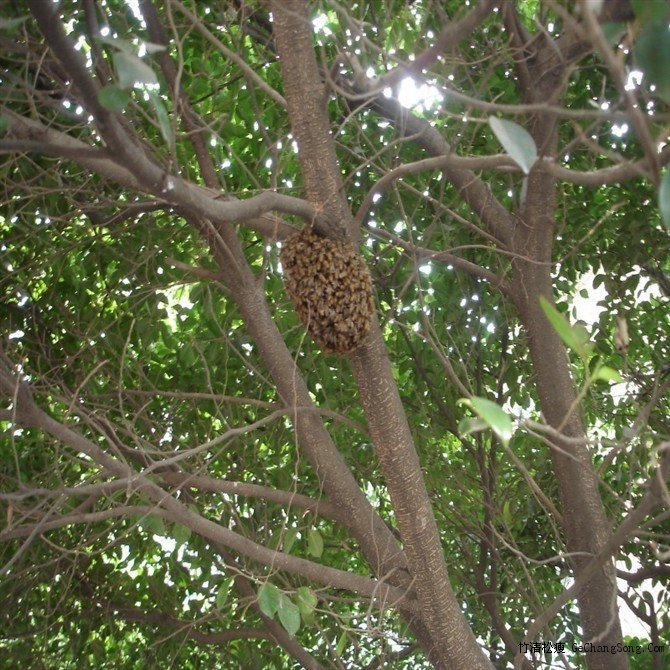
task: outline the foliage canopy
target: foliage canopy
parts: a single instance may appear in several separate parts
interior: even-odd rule
[[[63,1],[57,4],[34,0],[5,7],[0,22],[0,259],[0,592],[4,667],[217,668],[554,667],[561,654],[520,653],[522,642],[564,642],[566,667],[662,667],[669,655],[646,649],[668,643],[669,320],[670,272],[666,180],[669,74],[655,56],[670,49],[667,11],[650,2],[436,1],[312,2]],[[281,283],[280,241],[303,225],[357,241],[374,280],[377,321],[363,347],[350,356],[325,355],[306,334]],[[571,644],[641,644],[642,655],[572,652]],[[618,613],[629,605],[641,626],[619,628]]]

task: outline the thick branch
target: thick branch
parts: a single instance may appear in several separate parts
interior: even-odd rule
[[[160,170],[162,187],[158,189],[147,188],[139,166],[121,162],[109,152],[94,148],[68,135],[16,114],[4,107],[0,107],[1,113],[10,119],[8,134],[18,140],[31,142],[30,147],[45,154],[72,159],[84,168],[134,190],[152,194],[166,203],[212,220],[234,223],[255,218],[271,211],[277,211],[298,216],[310,223],[318,218],[318,214],[305,200],[268,191],[244,200],[237,200],[210,189],[192,184],[178,177],[174,177],[156,166],[152,166],[152,173]],[[5,146],[5,151],[17,151],[11,142]],[[0,140],[0,152],[4,146]]]
[[[375,320],[365,344],[350,357],[374,445],[385,477],[419,598],[422,621],[430,633],[430,648],[424,649],[439,668],[490,668],[490,664],[479,647],[450,586],[439,535],[414,444],[378,325]],[[299,148],[301,163],[309,201],[321,203],[344,221],[352,221],[343,193],[333,140],[330,131],[319,73],[313,51],[307,3],[303,0],[275,0],[271,5],[275,22],[275,39],[280,59],[289,111]]]
[[[113,114],[103,107],[98,100],[99,85],[90,75],[82,56],[74,47],[71,39],[65,32],[59,16],[59,6],[52,3],[44,3],[39,0],[28,0],[28,4],[49,46],[70,75],[81,95],[83,104],[93,116],[100,133],[108,147],[113,147],[117,162],[127,167],[142,189],[179,207],[210,219],[232,222],[255,217],[277,207],[280,202],[293,211],[285,211],[327,227],[332,222],[323,222],[315,211],[301,200],[270,192],[245,201],[227,200],[223,209],[213,201],[198,201],[196,188],[175,174],[170,174],[151,157],[145,151],[135,139],[129,135]]]

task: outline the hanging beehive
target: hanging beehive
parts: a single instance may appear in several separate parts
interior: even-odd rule
[[[286,239],[280,253],[285,285],[301,321],[324,352],[346,354],[360,346],[369,329],[374,307],[371,276],[363,258],[351,242],[345,240],[326,238],[314,232],[307,224],[302,230]]]

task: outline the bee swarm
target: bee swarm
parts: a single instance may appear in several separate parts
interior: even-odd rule
[[[371,276],[364,260],[353,244],[348,241],[328,238],[318,235],[307,224],[303,229],[285,240],[280,255],[285,285],[301,321],[325,353],[347,354],[360,346],[369,329],[374,307]]]

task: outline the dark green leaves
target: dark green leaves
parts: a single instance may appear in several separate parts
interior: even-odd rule
[[[668,5],[667,0],[631,0],[631,5],[635,13],[637,20],[643,25],[652,22],[662,22],[668,15]]]
[[[192,532],[191,528],[182,524],[175,523],[173,528],[172,535],[176,542],[181,545],[186,544],[191,536]]]
[[[313,624],[315,607],[318,601],[313,592],[307,587],[300,587],[295,594],[295,601],[287,594],[282,592],[274,585],[269,582],[265,582],[258,591],[258,604],[261,610],[266,616],[273,618],[277,615],[280,622],[289,634],[293,636],[297,633],[301,625],[301,620],[306,624]]]
[[[117,86],[110,85],[105,87],[98,92],[98,100],[103,107],[112,112],[120,112],[124,110],[130,101],[131,97],[129,92]]]
[[[608,43],[613,46],[619,43],[622,36],[627,32],[628,28],[627,23],[615,23],[612,22],[608,23],[601,24],[601,29]]]
[[[667,65],[670,54],[670,28],[668,24],[669,8],[666,0],[631,0],[631,4],[642,29],[636,39],[633,52],[636,66],[644,73],[644,80],[647,85],[654,86],[659,97],[666,102],[670,102],[670,74]]]
[[[594,345],[585,327],[580,324],[571,325],[566,317],[562,314],[544,297],[540,297],[541,306],[546,316],[558,334],[566,345],[579,356],[584,364],[588,363],[589,371],[586,381],[587,385],[598,380],[610,382],[622,382],[623,378],[615,369],[602,363],[598,356],[593,356]]]
[[[154,515],[149,515],[142,517],[139,521],[139,526],[149,533],[163,537],[168,535],[162,518]]]
[[[635,43],[634,54],[636,65],[644,74],[644,82],[655,86],[658,96],[666,102],[670,102],[670,69],[667,64],[670,60],[670,27],[664,23],[651,22],[645,26]]]

